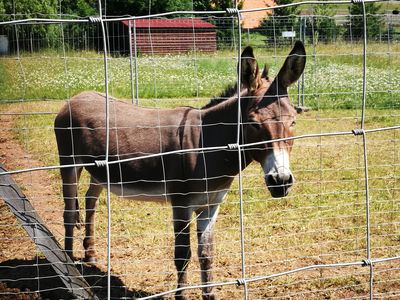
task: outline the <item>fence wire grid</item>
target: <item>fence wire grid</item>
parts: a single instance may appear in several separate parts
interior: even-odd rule
[[[58,170],[67,167],[59,164],[54,134],[54,117],[63,105],[77,93],[84,90],[100,91],[105,93],[107,149],[104,161],[88,164],[73,164],[82,167],[102,166],[108,170],[114,164],[168,155],[228,150],[238,152],[239,163],[242,151],[262,146],[272,140],[242,144],[238,135],[236,144],[147,154],[134,158],[109,159],[109,135],[117,128],[118,115],[111,121],[109,101],[112,95],[141,106],[157,109],[184,106],[202,107],[231,84],[241,85],[239,58],[245,45],[253,46],[260,68],[267,62],[271,76],[276,75],[296,39],[302,40],[306,47],[307,59],[305,72],[289,93],[294,104],[311,109],[297,117],[296,136],[279,140],[294,140],[291,165],[296,181],[290,195],[284,198],[272,198],[265,187],[262,171],[258,164],[252,164],[238,174],[221,208],[215,228],[213,282],[201,284],[199,263],[195,254],[195,226],[191,226],[192,259],[188,269],[189,284],[177,290],[171,208],[158,203],[130,201],[116,198],[110,194],[110,180],[104,183],[109,188],[101,197],[97,208],[96,231],[97,265],[91,266],[76,261],[77,268],[100,299],[153,299],[173,297],[177,291],[186,290],[189,298],[199,298],[203,287],[212,287],[220,299],[348,299],[396,299],[400,297],[400,201],[399,197],[400,61],[400,17],[392,12],[398,2],[392,1],[385,13],[371,15],[365,13],[365,5],[380,1],[306,1],[281,6],[208,12],[187,11],[141,16],[105,17],[99,0],[99,16],[85,18],[63,15],[30,18],[15,13],[0,23],[0,41],[7,44],[0,51],[0,121],[0,161],[10,170],[2,175],[13,175],[61,245],[64,240],[62,186]],[[5,204],[1,203],[0,295],[6,297],[24,296],[34,300],[40,297],[55,299],[72,297],[41,253],[21,229]],[[358,5],[364,8],[362,15],[323,15],[316,9],[328,4],[341,6]],[[190,23],[178,32],[169,29],[156,32],[150,27],[149,20]],[[283,17],[271,14],[276,8],[308,6],[315,12]],[[245,20],[258,18],[258,13],[269,11],[265,27],[243,28]],[[78,199],[83,213],[86,190],[90,183],[90,177],[85,173],[79,187]],[[75,255],[82,259],[84,233],[76,229],[74,247]],[[195,23],[212,24],[199,29]]]

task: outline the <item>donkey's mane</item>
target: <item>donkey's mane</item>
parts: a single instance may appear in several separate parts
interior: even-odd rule
[[[235,95],[237,92],[237,84],[231,84],[226,87],[226,88],[219,96],[215,97],[207,104],[200,109],[205,109],[216,106],[217,105],[227,100],[231,97]]]

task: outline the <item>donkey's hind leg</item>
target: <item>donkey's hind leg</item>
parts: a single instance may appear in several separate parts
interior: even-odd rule
[[[91,263],[95,263],[95,254],[94,236],[95,232],[94,228],[95,220],[95,216],[96,204],[99,196],[102,190],[102,186],[95,181],[93,177],[91,177],[90,185],[85,197],[86,212],[85,225],[85,236],[83,244],[85,249],[85,261]]]
[[[72,259],[73,257],[73,235],[74,227],[78,224],[80,220],[79,213],[79,208],[77,196],[78,184],[82,169],[83,168],[79,168],[74,167],[70,168],[61,168],[61,175],[63,183],[64,210],[64,214],[65,240],[65,250]]]
[[[201,276],[202,284],[207,285],[213,281],[212,273],[213,253],[213,238],[214,234],[213,231],[216,220],[219,210],[219,204],[215,205],[211,205],[207,208],[197,211],[197,225],[198,247],[198,256],[200,264],[201,272]],[[202,290],[202,300],[210,300],[217,299],[215,295],[212,287],[203,287]],[[221,195],[221,200],[223,197]]]
[[[187,286],[187,268],[191,257],[190,240],[190,223],[192,212],[191,208],[185,207],[176,203],[173,203],[173,221],[175,237],[175,264],[177,271],[178,278],[177,279],[177,288],[182,288]],[[176,292],[175,296],[175,300],[184,300],[188,299],[185,294],[185,290],[180,291]]]

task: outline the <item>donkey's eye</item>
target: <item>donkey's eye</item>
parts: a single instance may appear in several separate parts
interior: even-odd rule
[[[290,126],[291,127],[293,127],[297,124],[295,123],[297,122],[293,121]]]

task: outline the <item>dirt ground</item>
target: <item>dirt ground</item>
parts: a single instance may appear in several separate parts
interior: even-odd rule
[[[65,288],[53,269],[38,251],[35,245],[21,226],[4,201],[0,198],[0,300],[11,299],[25,300],[42,299],[72,299],[73,297]],[[63,227],[62,220],[63,204],[59,196],[60,194],[51,184],[54,180],[49,172],[40,171],[12,175],[14,179],[18,184],[51,231],[62,246]],[[0,163],[8,170],[16,170],[43,166],[40,162],[32,158],[18,141],[13,129],[14,124],[12,116],[0,115]],[[106,298],[107,292],[107,274],[105,269],[77,263],[78,268],[99,298]],[[146,292],[129,290],[117,276],[111,276],[111,298],[117,298],[146,296]]]
[[[3,200],[0,200],[0,234],[1,238],[0,263],[0,280],[5,282],[0,285],[0,299],[40,299],[40,295],[37,292],[38,289],[53,289],[62,286],[60,280],[39,280],[35,278],[38,272],[54,276],[54,271],[48,266],[39,266],[42,259],[36,256],[38,253],[34,244],[22,228]],[[42,216],[45,222],[51,220],[60,219],[60,212],[62,207],[62,203],[58,203],[57,198],[49,185],[50,180],[49,175],[45,172],[40,171],[33,173],[23,173],[12,177],[15,179],[29,199],[34,202],[34,207],[38,210],[43,210],[47,206],[47,211],[46,215]],[[13,127],[13,120],[11,116],[0,116],[0,126],[1,130],[0,139],[0,163],[8,170],[15,170],[35,167],[39,167],[40,163],[32,158],[17,141],[12,129]],[[55,295],[50,293],[41,296],[47,298],[52,299]],[[51,199],[55,199],[51,203],[47,203],[42,199]],[[59,227],[53,229],[60,230],[63,228]],[[56,284],[51,287],[52,282]],[[54,208],[49,211],[49,207]]]
[[[35,245],[22,228],[3,200],[1,198],[0,203],[0,299],[68,299],[72,298],[56,275],[53,269],[37,250]],[[51,186],[52,179],[50,173],[40,171],[39,172],[25,173],[13,176],[37,211],[46,213],[40,214],[46,224],[50,224],[51,232],[62,233],[62,203]],[[0,116],[0,163],[4,165],[8,171],[42,166],[39,162],[31,157],[18,142],[12,130],[13,124],[12,116]],[[104,272],[94,267],[81,266],[87,274],[93,274],[86,278],[92,286],[91,281],[101,279],[96,285],[99,296],[106,291],[106,276]],[[112,278],[114,289],[113,294],[118,297],[118,294],[127,295],[127,291],[118,287],[124,285],[116,278]]]

